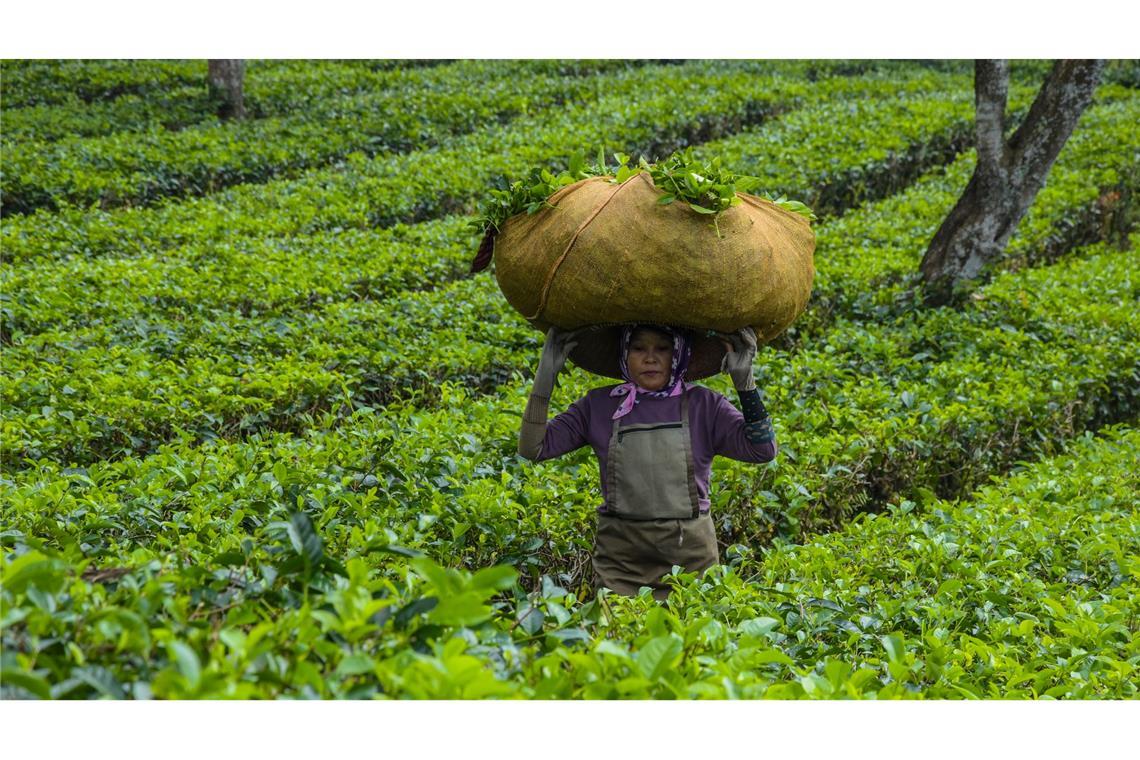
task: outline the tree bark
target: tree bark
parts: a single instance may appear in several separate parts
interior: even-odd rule
[[[1058,60],[1034,101],[1023,124],[1007,142],[1004,136],[1009,77],[1008,61],[977,60],[975,64],[975,81],[977,165],[966,189],[933,238],[919,268],[926,286],[925,299],[929,305],[943,305],[952,299],[956,286],[978,277],[985,266],[1000,257],[1014,230],[1045,182],[1047,174],[1093,96],[1105,62],[1101,60]]]
[[[211,95],[219,101],[218,116],[223,119],[242,119],[245,115],[243,96],[244,59],[208,59],[208,84]]]

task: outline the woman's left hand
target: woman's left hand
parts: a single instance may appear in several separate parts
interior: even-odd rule
[[[756,335],[752,327],[745,327],[723,338],[727,351],[722,362],[721,371],[729,374],[737,391],[751,390],[756,387],[753,371],[753,366],[758,344]]]

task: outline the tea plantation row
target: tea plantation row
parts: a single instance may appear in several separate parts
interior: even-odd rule
[[[680,575],[667,608],[646,596],[630,599],[608,595],[586,602],[548,579],[531,593],[516,585],[514,569],[500,566],[472,573],[441,567],[427,558],[406,559],[414,551],[362,539],[346,554],[332,554],[307,519],[285,516],[242,539],[242,548],[221,557],[192,538],[203,517],[181,510],[138,515],[130,567],[94,569],[43,511],[24,509],[4,536],[3,660],[5,696],[72,697],[238,697],[823,698],[1136,697],[1139,529],[1138,512],[1140,433],[1121,428],[1100,441],[1086,436],[1063,455],[1025,469],[964,503],[931,501],[921,513],[909,501],[800,547],[778,546],[759,559],[741,546],[706,576]],[[56,515],[70,507],[71,531],[106,534],[105,521],[83,513],[81,494],[59,493]],[[385,571],[374,565],[377,550],[397,553]],[[178,533],[158,521],[174,517],[191,531]],[[147,531],[158,531],[150,548],[142,545]]]
[[[828,79],[813,83],[787,76],[726,70],[723,63],[701,63],[684,67],[644,67],[621,76],[621,88],[594,101],[528,116],[451,140],[435,149],[369,159],[359,152],[348,155],[343,166],[306,173],[302,178],[235,187],[201,198],[152,208],[124,209],[110,212],[75,210],[9,219],[0,240],[13,259],[72,254],[89,256],[140,250],[156,250],[194,240],[201,244],[243,236],[277,236],[349,227],[368,228],[429,219],[471,208],[500,175],[519,176],[533,165],[545,165],[575,153],[593,156],[600,147],[648,156],[666,154],[678,148],[739,132],[742,128],[813,101],[899,97],[914,93],[943,91],[949,84],[947,76],[927,72]],[[957,88],[968,87],[968,79],[957,77]]]
[[[1111,421],[1134,418],[1140,399],[1140,310],[1134,309],[1140,283],[1134,258],[1100,246],[1055,266],[1003,274],[963,311],[914,311],[897,326],[841,321],[809,349],[761,352],[759,374],[777,421],[782,461],[765,469],[717,459],[712,497],[722,543],[765,543],[777,534],[791,539],[844,523],[854,513],[902,496],[959,495],[1026,458],[1056,451],[1068,437]],[[96,463],[76,471],[45,461],[5,487],[4,499],[38,513],[54,513],[58,497],[77,487],[104,529],[81,540],[90,556],[108,561],[149,540],[151,532],[134,533],[135,516],[162,516],[182,541],[236,551],[244,531],[271,521],[271,513],[296,506],[283,489],[293,487],[335,551],[378,537],[421,548],[473,568],[512,558],[528,575],[564,573],[563,583],[578,586],[589,547],[581,530],[598,501],[595,467],[585,449],[561,462],[533,466],[514,455],[518,421],[528,385],[521,379],[479,399],[453,385],[444,385],[432,411],[417,407],[418,399],[374,413],[367,409],[329,431],[333,418],[315,419],[303,437],[253,435],[246,442],[194,444],[192,435],[148,458]],[[599,380],[574,371],[559,391],[556,406],[569,402]],[[66,517],[57,536],[70,534]],[[191,514],[207,521],[185,525]],[[721,379],[709,384],[727,391]]]
[[[357,151],[365,156],[425,149],[450,137],[509,120],[518,114],[571,101],[589,101],[610,83],[599,71],[618,69],[621,62],[602,63],[596,68],[579,66],[568,75],[544,73],[551,67],[539,62],[490,61],[483,64],[428,69],[402,86],[365,92],[348,98],[318,100],[322,107],[307,107],[301,98],[294,103],[295,112],[279,117],[217,123],[177,131],[121,132],[95,138],[78,138],[49,143],[32,141],[7,148],[2,211],[6,214],[75,205],[109,208],[147,204],[167,197],[204,194],[235,184],[295,175],[308,168],[326,165]]]
[[[100,308],[83,295],[76,304],[95,320],[89,327],[66,327],[64,298],[52,298],[49,278],[39,296],[29,287],[19,289],[25,298],[51,299],[45,321],[59,318],[65,327],[20,338],[8,351],[14,375],[4,382],[6,450],[86,463],[119,451],[147,451],[184,428],[196,436],[247,434],[265,426],[296,431],[309,424],[307,416],[332,409],[346,415],[356,407],[412,397],[442,379],[464,380],[487,391],[513,367],[530,366],[537,352],[537,335],[511,312],[488,277],[382,301],[337,302],[316,310],[247,317],[213,308],[198,309],[158,292],[149,299],[151,314],[130,306],[121,319],[98,323]],[[916,254],[950,207],[970,173],[969,157],[954,164],[946,175],[921,182],[902,196],[854,212],[821,228],[816,301],[830,309],[810,309],[798,337],[818,335],[852,303],[877,318],[868,293],[898,293],[917,265]],[[1103,162],[1101,148],[1129,130],[1136,108],[1117,104],[1088,112],[1090,128],[1076,134],[1052,174],[1051,191],[1042,195],[1013,246],[1027,251],[1044,245],[1053,229],[1081,212],[1118,173]],[[137,279],[77,281],[100,286],[91,293],[144,292]],[[459,261],[470,254],[461,235],[452,250]],[[433,260],[420,248],[405,251],[414,261]],[[28,287],[36,281],[34,268],[22,281]],[[163,396],[153,394],[155,379],[161,379]],[[13,309],[13,324],[21,325],[21,312]],[[830,276],[833,261],[841,276]]]
[[[1127,217],[1137,178],[1136,98],[1123,87],[1102,87],[1014,241],[1011,267],[956,309],[918,309],[909,290],[920,251],[965,184],[974,160],[968,152],[943,169],[968,137],[968,87],[936,95],[948,75],[900,64],[868,72],[839,62],[802,68],[772,100],[707,63],[674,67],[676,113],[661,99],[629,106],[639,123],[606,122],[619,146],[715,139],[698,148],[748,172],[782,177],[835,216],[819,226],[817,295],[796,331],[759,354],[759,379],[776,419],[782,457],[766,467],[716,460],[711,495],[725,566],[700,579],[684,576],[666,608],[649,599],[592,598],[586,526],[598,501],[596,465],[586,450],[539,466],[515,456],[515,436],[540,338],[503,304],[489,275],[456,282],[473,243],[460,216],[404,225],[446,213],[497,170],[560,158],[579,142],[621,97],[557,109],[402,158],[436,160],[465,145],[486,148],[456,170],[458,195],[437,182],[400,198],[386,157],[146,210],[43,212],[4,220],[3,243],[17,249],[16,266],[5,268],[5,358],[19,360],[5,387],[4,451],[30,454],[0,481],[4,509],[3,664],[5,696],[819,697],[1135,696],[1137,435],[1128,429],[1071,444],[1084,431],[1135,418],[1140,401],[1140,269]],[[961,505],[972,489],[1073,444],[1071,454],[1032,467]],[[572,370],[557,391],[556,409],[601,381]],[[363,183],[377,207],[365,217],[348,204]],[[226,229],[227,203],[242,203],[253,216]],[[345,274],[381,260],[393,271],[347,280]],[[713,102],[699,87],[736,86],[735,95]],[[546,124],[538,150],[530,151],[521,135]],[[314,263],[313,273],[286,274],[299,255]],[[820,530],[839,530],[804,547],[787,546]],[[514,139],[498,164],[494,139]]]
[[[272,61],[248,60],[242,95],[248,120],[303,114],[303,118],[336,117],[346,112],[369,113],[368,103],[396,92],[417,93],[435,84],[448,91],[457,77],[471,79],[478,71],[493,68],[522,75],[547,77],[588,75],[611,69],[639,65],[640,61],[562,61],[558,60],[449,62],[433,67],[409,65],[372,67],[366,61],[290,60]],[[152,85],[164,81],[159,72],[170,62],[137,60],[132,67],[132,88],[143,90],[111,98],[86,101],[79,95],[107,73],[108,66],[89,70],[90,77],[82,81],[57,76],[66,69],[56,63],[56,77],[40,81],[37,91],[25,94],[42,104],[5,109],[4,142],[14,145],[30,141],[45,142],[160,129],[173,131],[217,122],[216,103],[210,102],[206,85],[206,69],[203,61],[192,61],[193,75],[182,84],[173,83],[156,89]],[[5,61],[1,64],[6,78],[11,70],[19,70],[21,62]],[[11,99],[11,81],[5,84],[6,101]]]
[[[5,79],[5,128],[1,137],[7,147],[32,141],[48,143],[60,140],[161,129],[173,131],[217,120],[217,104],[209,101],[205,61],[179,62],[150,60],[130,62],[128,69],[115,72],[115,62],[3,61],[0,66]],[[357,93],[396,86],[416,76],[416,69],[375,71],[345,61],[247,61],[242,96],[248,117],[282,116],[301,105],[335,104]],[[169,78],[172,68],[185,70],[185,77]],[[114,76],[114,82],[101,83]]]

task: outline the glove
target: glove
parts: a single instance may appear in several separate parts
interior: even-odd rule
[[[578,344],[577,338],[584,330],[565,331],[552,326],[547,333],[542,355],[540,359],[534,382],[534,388],[532,392],[549,398],[553,390],[555,377],[564,369],[567,358],[572,351]]]
[[[732,378],[733,383],[738,392],[752,390],[756,388],[753,370],[753,364],[757,349],[757,337],[752,327],[745,327],[727,336],[727,340],[721,339],[726,345],[727,351],[722,361],[721,370]]]
[[[524,412],[518,440],[518,453],[525,458],[537,461],[540,455],[545,436],[549,402],[557,374],[561,372],[570,353],[577,345],[577,336],[583,331],[564,331],[552,326],[548,332],[536,374],[532,390]]]

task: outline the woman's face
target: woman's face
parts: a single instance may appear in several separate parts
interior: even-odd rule
[[[673,350],[673,339],[667,334],[652,329],[637,329],[631,337],[627,357],[627,363],[631,378],[638,386],[647,390],[654,391],[663,389],[669,380]]]

